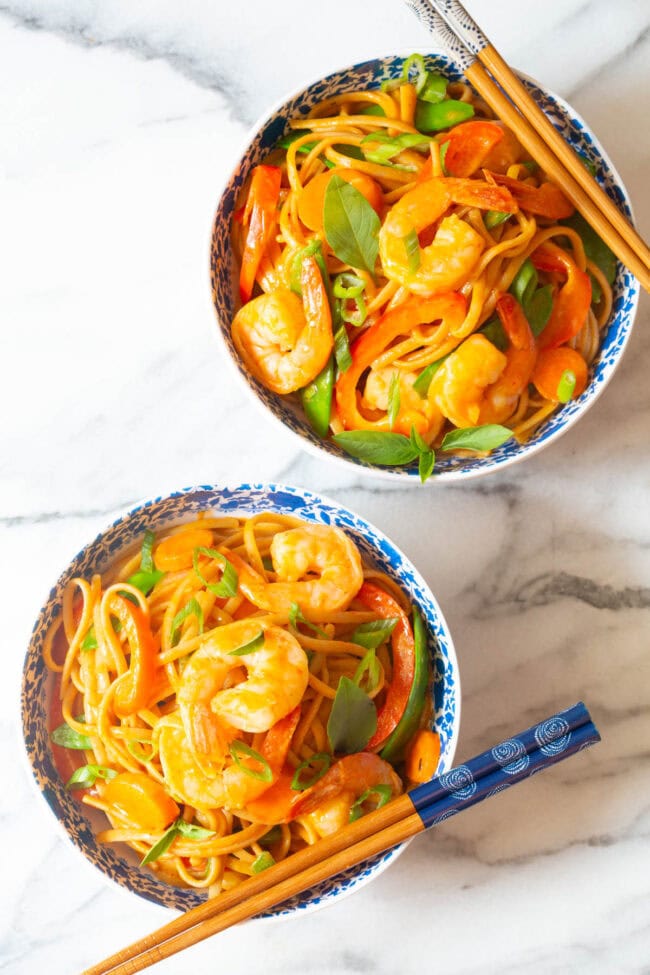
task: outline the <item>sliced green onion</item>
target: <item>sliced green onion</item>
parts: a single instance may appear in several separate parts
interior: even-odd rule
[[[415,229],[411,229],[402,239],[404,244],[410,274],[414,274],[420,266],[420,248],[419,239]]]
[[[434,375],[447,357],[445,356],[429,364],[420,374],[413,384],[413,388],[418,394],[423,399],[427,397],[431,381]]]
[[[423,87],[426,81],[428,73],[425,64],[423,56],[418,53],[413,53],[403,62],[402,77],[402,83],[414,83],[418,95]],[[413,80],[409,77],[413,68],[417,73],[417,77]]]
[[[363,688],[370,695],[378,686],[381,674],[380,664],[376,656],[375,650],[371,649],[364,655],[354,673],[353,681],[357,686],[361,687],[365,676],[367,679]]]
[[[92,748],[92,743],[89,737],[76,731],[64,722],[50,733],[50,740],[56,745],[70,749],[83,750]],[[83,720],[78,718],[77,720]]]
[[[134,758],[142,763],[146,764],[152,761],[156,756],[158,752],[158,748],[156,744],[150,740],[142,739],[126,739],[126,745],[127,749]],[[143,745],[149,747],[150,751],[146,751],[142,749]]]
[[[428,101],[418,100],[415,115],[415,127],[422,132],[429,132],[446,130],[474,116],[474,109],[471,103],[448,99],[435,104]]]
[[[398,618],[385,618],[360,624],[353,632],[349,638],[351,642],[363,647],[367,650],[376,650],[392,633],[398,621]]]
[[[147,529],[145,532],[141,550],[141,571],[152,573],[155,569],[152,552],[155,539],[155,535],[151,530]]]
[[[203,611],[196,598],[192,597],[188,602],[175,616],[172,622],[170,638],[171,645],[174,646],[178,632],[181,626],[188,617],[192,615],[197,619],[199,635],[203,633],[204,622]]]
[[[129,584],[141,591],[144,595],[148,595],[159,581],[165,576],[165,572],[158,570],[144,570],[140,569],[133,574],[125,581]]]
[[[576,376],[573,371],[568,369],[563,371],[562,375],[558,384],[557,393],[558,401],[561,403],[567,403],[572,398],[576,384]]]
[[[263,630],[260,630],[259,634],[250,641],[234,650],[229,652],[228,655],[239,656],[244,656],[257,651],[264,645],[265,635]]]
[[[356,327],[363,325],[367,316],[367,307],[364,299],[361,295],[354,299],[355,305],[355,310],[351,312],[348,308],[345,301],[341,301],[339,311],[341,319],[345,322],[351,324]]]
[[[450,142],[448,140],[441,144],[439,150],[440,162],[443,175],[448,176],[449,174],[446,168],[445,161]]]
[[[334,334],[334,352],[337,365],[341,373],[346,372],[352,364],[352,359],[350,351],[348,335],[345,326],[341,325]]]
[[[103,766],[92,764],[88,764],[76,769],[65,785],[66,791],[78,788],[91,788],[95,783],[97,779],[102,779],[107,781],[115,777],[118,773],[113,769]]]
[[[215,831],[204,828],[189,822],[181,818],[176,821],[176,827],[179,833],[186,838],[199,841],[209,839],[215,836]]]
[[[237,595],[238,581],[238,574],[234,567],[223,554],[213,549],[204,547],[196,547],[193,553],[193,568],[199,579],[209,591],[221,598],[229,598]],[[217,561],[223,569],[223,573],[219,583],[209,583],[200,571],[198,561],[200,554]]]
[[[323,777],[329,769],[332,761],[332,755],[323,752],[317,753],[300,763],[295,772],[291,782],[291,789],[295,791],[303,791],[311,787]],[[305,780],[301,774],[308,769],[312,771],[312,775]]]
[[[376,796],[378,801],[374,809],[379,809],[385,805],[390,799],[392,794],[392,790],[390,785],[379,784],[364,791],[359,797],[350,809],[349,822],[351,823],[364,815],[363,804],[371,798]]]
[[[323,639],[328,639],[328,635],[324,630],[305,618],[297,602],[293,602],[290,607],[288,616],[290,624],[294,630],[298,630],[298,623],[302,624]]]
[[[391,431],[395,424],[400,408],[401,402],[399,370],[395,370],[390,382],[388,394],[387,417]]]
[[[493,229],[509,220],[512,214],[506,212],[495,210],[488,210],[485,215],[484,220],[485,227],[489,230]]]
[[[178,834],[178,821],[175,821],[163,834],[159,840],[153,845],[143,859],[141,860],[140,865],[146,865],[160,858],[169,848]]]
[[[95,649],[98,647],[98,643],[95,630],[94,625],[91,625],[88,630],[80,646],[81,651],[87,651]]]
[[[333,293],[335,297],[342,299],[355,299],[362,295],[365,288],[365,284],[364,280],[349,272],[344,272],[337,275],[333,283]]]
[[[397,136],[392,136],[385,132],[371,132],[361,140],[361,148],[364,159],[382,165],[388,165],[392,159],[405,149],[426,145],[428,146],[430,141],[427,137],[419,133],[403,133]],[[397,167],[409,170],[413,167]]]
[[[251,865],[252,874],[258,874],[263,871],[274,865],[276,862],[273,857],[268,851],[265,851],[258,855]]]
[[[230,743],[229,748],[230,753],[234,761],[243,772],[251,777],[264,782],[272,782],[273,776],[271,767],[267,760],[258,752],[253,749],[240,740],[235,740]],[[261,770],[253,769],[243,763],[242,758],[244,756],[250,758],[262,766]]]

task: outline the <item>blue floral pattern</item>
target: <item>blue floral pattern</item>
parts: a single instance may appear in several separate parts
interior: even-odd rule
[[[404,482],[418,477],[417,464],[397,469],[376,468],[350,457],[329,440],[323,441],[313,432],[296,399],[275,395],[249,375],[238,357],[231,338],[230,325],[237,307],[236,268],[232,251],[230,231],[232,215],[241,190],[253,167],[262,160],[284,132],[290,117],[307,114],[311,107],[320,100],[354,88],[377,87],[384,81],[401,75],[404,58],[395,56],[365,62],[332,74],[297,93],[272,112],[260,123],[229,180],[218,204],[213,227],[211,254],[211,284],[218,329],[227,357],[236,367],[245,385],[265,411],[298,437],[305,448],[334,460]],[[612,313],[604,334],[600,351],[591,371],[591,381],[581,396],[556,410],[526,444],[519,445],[512,439],[486,457],[440,456],[430,482],[456,480],[495,471],[537,451],[567,430],[598,397],[613,374],[628,340],[639,298],[639,284],[620,262],[617,266]],[[627,216],[631,216],[629,200],[619,176],[598,141],[582,119],[562,99],[522,75],[524,83],[565,139],[589,161],[594,164],[600,184]],[[443,54],[431,54],[425,58],[428,69],[442,72],[451,80],[461,80],[462,76],[453,62]]]
[[[48,736],[48,716],[54,680],[43,661],[42,649],[46,631],[59,613],[63,590],[72,578],[104,571],[117,559],[140,546],[145,529],[157,530],[186,521],[207,510],[240,515],[269,511],[297,516],[307,521],[340,527],[354,539],[364,559],[387,573],[419,608],[427,625],[432,663],[434,710],[432,725],[441,737],[440,773],[450,768],[457,741],[460,716],[460,689],[457,661],[445,620],[427,585],[405,556],[379,531],[363,519],[335,503],[293,487],[245,485],[230,488],[206,486],[187,489],[142,503],[103,531],[76,556],[54,586],[35,624],[24,666],[21,701],[24,739],[27,753],[38,788],[72,843],[110,880],[156,903],[184,911],[202,902],[206,895],[195,890],[174,888],[158,880],[154,873],[139,867],[137,857],[127,848],[98,845],[94,834],[107,824],[102,813],[82,805],[71,793],[66,793],[53,759]],[[263,916],[287,915],[323,906],[346,892],[352,892],[387,866],[404,848],[400,847],[348,870],[293,899]]]

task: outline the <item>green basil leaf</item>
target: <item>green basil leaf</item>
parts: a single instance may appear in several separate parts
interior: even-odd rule
[[[260,632],[257,636],[247,643],[228,653],[228,655],[239,656],[244,656],[257,651],[264,645],[265,635],[263,630],[260,630]]]
[[[538,288],[525,305],[524,311],[532,332],[537,338],[547,324],[551,314],[553,306],[553,289],[551,285],[547,285]]]
[[[365,198],[352,184],[345,181],[339,175],[334,175],[329,181],[325,195],[323,224],[326,238],[335,255],[344,263],[356,268],[366,269],[373,276],[378,253],[378,234],[380,226],[380,218]]]
[[[400,387],[400,379],[399,372],[397,369],[393,374],[389,386],[388,396],[387,417],[391,430],[394,426],[400,409],[401,402]]]
[[[558,384],[557,392],[557,396],[560,403],[567,403],[572,398],[576,384],[576,377],[573,371],[568,369],[563,371],[562,375]]]
[[[380,669],[380,665],[373,648],[364,655],[355,671],[353,678],[354,683],[370,695],[378,686],[381,673]]]
[[[97,779],[109,780],[115,777],[118,773],[113,769],[103,766],[92,764],[87,764],[75,770],[67,782],[65,788],[67,791],[77,788],[91,788],[95,783]]]
[[[616,256],[577,210],[571,217],[560,221],[563,225],[571,227],[579,234],[582,240],[587,258],[597,265],[604,275],[607,281],[611,285],[615,279],[617,260]]]
[[[503,352],[505,352],[509,345],[509,341],[499,317],[493,317],[480,329],[480,333],[484,335],[496,348]]]
[[[435,452],[430,449],[429,450],[421,452],[419,457],[418,468],[421,483],[425,483],[433,473],[435,462]]]
[[[153,545],[156,537],[152,531],[147,529],[145,532],[141,550],[141,570],[144,572],[150,573],[154,572],[155,568],[153,560]]]
[[[414,448],[420,453],[428,451],[429,447],[422,437],[412,424],[410,434],[410,440]]]
[[[512,430],[500,425],[492,424],[453,430],[446,434],[442,443],[442,449],[461,449],[474,450],[482,452],[492,450],[500,446],[513,436]]]
[[[251,865],[252,874],[258,874],[263,871],[274,865],[276,862],[273,857],[268,851],[265,851],[258,855]]]
[[[359,797],[350,809],[349,818],[350,824],[359,818],[364,815],[363,805],[372,797],[377,797],[377,801],[375,806],[375,810],[380,808],[386,804],[390,799],[392,794],[392,790],[390,785],[379,784],[364,791]]]
[[[193,554],[193,569],[205,587],[211,592],[221,598],[229,598],[237,595],[238,581],[238,576],[234,567],[223,554],[213,549],[204,547],[196,547]],[[223,569],[223,573],[219,583],[208,583],[200,571],[198,561],[199,555],[204,555],[217,561]]]
[[[178,834],[179,830],[177,820],[169,827],[157,842],[153,845],[145,856],[141,861],[140,866],[153,862],[161,857],[169,848]]]
[[[190,615],[194,615],[198,622],[199,633],[203,634],[204,621],[202,609],[196,598],[192,597],[184,607],[173,618],[170,638],[172,646],[175,645],[177,633],[182,624]]]
[[[329,769],[332,761],[332,756],[327,753],[317,753],[300,763],[296,769],[291,782],[291,789],[295,791],[303,791],[311,787],[324,776]],[[312,774],[305,780],[302,775],[305,770],[309,770]]]
[[[420,247],[418,235],[414,229],[410,229],[412,230],[402,238],[404,243],[409,271],[410,274],[414,274],[420,266],[421,259],[420,256]]]
[[[64,722],[50,733],[50,740],[55,744],[69,749],[84,750],[92,748],[92,744],[91,740],[87,735],[79,733]]]
[[[421,398],[426,399],[428,394],[430,384],[434,375],[448,356],[444,356],[425,367],[413,384],[413,388]]]
[[[484,217],[484,221],[485,227],[489,230],[493,229],[509,220],[512,215],[511,213],[494,210],[488,210]]]
[[[192,824],[181,818],[176,821],[176,827],[179,834],[189,839],[200,840],[208,839],[216,835],[215,831],[203,828],[197,825]]]
[[[334,352],[336,361],[338,368],[341,373],[346,372],[352,364],[352,358],[351,356],[347,331],[344,325],[341,325],[334,334]]]
[[[351,642],[363,647],[368,650],[374,650],[382,644],[392,633],[398,621],[398,618],[387,618],[385,619],[380,619],[361,624],[354,630],[349,639]]]
[[[95,649],[98,647],[98,642],[96,636],[94,625],[91,625],[88,630],[80,646],[81,651],[87,651]]]
[[[291,603],[288,617],[290,623],[294,630],[298,630],[298,623],[302,624],[323,639],[328,639],[327,633],[321,628],[305,618],[297,602]]]
[[[257,841],[259,845],[265,848],[271,847],[281,840],[282,836],[282,828],[278,825],[274,826]]]
[[[363,750],[376,731],[377,723],[377,712],[374,704],[367,694],[354,684],[349,678],[341,676],[327,725],[327,734],[332,752],[351,754]]]
[[[273,779],[273,775],[271,767],[267,760],[258,752],[240,740],[235,740],[230,743],[229,748],[230,753],[234,761],[243,772],[251,777],[261,781],[270,783]],[[261,766],[260,770],[251,768],[251,767],[243,763],[242,756],[251,758]]]
[[[407,464],[414,460],[418,454],[407,437],[401,434],[378,431],[358,431],[350,430],[334,435],[332,439],[339,447],[352,456],[363,461],[381,466],[389,466]]]
[[[165,576],[165,572],[155,569],[151,571],[141,569],[137,571],[127,579],[127,583],[140,590],[144,595],[148,595],[153,589],[156,584]]]

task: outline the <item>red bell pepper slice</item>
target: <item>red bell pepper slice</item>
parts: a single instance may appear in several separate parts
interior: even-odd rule
[[[156,673],[157,647],[149,623],[148,618],[139,606],[115,594],[111,601],[110,607],[111,613],[119,619],[127,639],[130,652],[129,670],[116,689],[114,702],[116,714],[121,717],[135,713],[150,704]]]
[[[506,187],[515,199],[522,210],[554,220],[564,219],[572,215],[575,208],[559,187],[552,183],[546,182],[536,187],[502,174],[492,172],[485,170],[486,177],[492,179],[498,184]]]
[[[277,210],[281,181],[281,169],[275,166],[259,165],[254,170],[243,217],[244,224],[250,218],[247,236],[243,254],[240,275],[240,295],[243,303],[247,302],[251,297],[259,265],[270,240],[277,218]]]
[[[352,365],[339,376],[335,389],[337,413],[344,429],[389,431],[390,427],[388,417],[373,421],[365,418],[359,410],[357,400],[357,385],[363,373],[397,336],[409,334],[415,326],[442,320],[446,329],[452,332],[461,325],[466,313],[466,302],[463,296],[454,291],[428,298],[414,297],[387,313],[356,340],[351,347]],[[422,415],[401,410],[393,429],[408,436],[413,423],[421,433]]]
[[[498,144],[504,137],[503,128],[493,122],[479,120],[463,123],[454,127],[449,133],[448,137],[449,143],[445,157],[445,170],[450,176],[459,177],[470,177],[478,170],[494,146]]]
[[[548,322],[538,338],[538,346],[540,350],[557,347],[566,343],[577,334],[584,325],[591,304],[592,294],[591,282],[588,274],[580,270],[571,256],[561,248],[547,241],[535,250],[531,256],[532,263],[539,270],[566,275],[566,283],[561,287],[553,302],[553,308]]]
[[[383,706],[378,710],[376,732],[366,746],[366,750],[376,750],[395,729],[404,713],[414,679],[415,669],[415,645],[412,629],[407,615],[394,598],[380,588],[368,582],[364,582],[356,597],[362,604],[382,618],[386,619],[397,618],[398,621],[391,635],[393,664],[393,673]]]

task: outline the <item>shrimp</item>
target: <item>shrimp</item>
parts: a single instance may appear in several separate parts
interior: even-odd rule
[[[164,779],[171,793],[180,800],[200,810],[207,810],[223,806],[225,801],[225,793],[222,773],[218,770],[206,771],[196,762],[182,724],[176,715],[162,719],[159,725],[159,753]]]
[[[287,394],[303,388],[317,376],[327,362],[333,347],[331,312],[322,277],[314,258],[308,257],[303,261],[301,279],[303,299],[287,289],[282,287],[253,299],[240,309],[232,324],[232,337],[238,352],[249,371],[272,392]]]
[[[333,834],[348,823],[352,807],[360,796],[378,786],[389,786],[392,798],[402,792],[402,783],[392,766],[375,754],[362,752],[347,756],[337,761],[319,782],[303,793],[300,799],[291,808],[291,817],[310,815],[315,829],[323,836]]]
[[[423,419],[417,428],[425,430],[424,437],[429,443],[439,434],[445,419],[433,400],[428,397],[422,398],[412,387],[418,377],[418,373],[405,371],[392,367],[377,369],[371,369],[367,377],[361,403],[365,408],[384,412],[388,411],[390,387],[395,375],[399,376],[400,411],[404,411],[407,420],[412,423],[415,416]]]
[[[511,344],[504,355],[483,335],[473,334],[460,345],[443,363],[433,378],[429,392],[445,416],[457,427],[462,428],[478,424],[501,423],[512,414],[518,398],[530,379],[537,356],[536,343],[520,305],[510,294],[504,294],[497,301],[497,311]]]
[[[294,602],[314,620],[326,618],[328,614],[347,608],[363,583],[363,572],[357,548],[344,532],[334,526],[306,525],[275,534],[271,544],[270,553],[277,581],[267,582],[245,562],[232,553],[225,553],[238,570],[240,588],[250,602],[259,608],[287,616]]]
[[[191,656],[182,673],[177,695],[177,701],[185,732],[192,752],[202,768],[223,766],[228,743],[235,737],[235,729],[254,733],[266,731],[298,705],[308,684],[308,661],[304,651],[296,639],[283,629],[250,618],[215,628]],[[237,668],[244,668],[248,675],[234,687],[223,689],[227,673]],[[259,648],[241,656],[232,653],[252,641],[262,633],[265,641]]]
[[[379,233],[379,252],[384,272],[388,278],[395,280],[414,293],[427,296],[455,289],[469,277],[484,248],[484,239],[467,223],[454,214],[443,216],[453,203],[511,213],[519,208],[508,191],[480,180],[436,177],[417,185],[396,202],[389,212]],[[419,249],[419,266],[410,266],[405,240],[414,232],[418,235],[442,218],[431,243]]]

